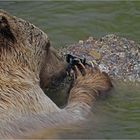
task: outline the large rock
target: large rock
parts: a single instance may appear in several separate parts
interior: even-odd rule
[[[92,37],[88,37],[90,38],[85,41],[81,40],[80,39],[79,43],[74,44],[69,46],[63,50],[63,54],[68,53],[81,57],[85,57],[87,60],[88,61],[92,61],[98,66],[100,70],[107,72],[113,79],[120,79],[126,81],[135,81],[140,82],[140,45],[131,40],[125,39],[127,38],[122,38],[113,34],[109,34],[111,35],[107,35],[99,39],[96,39]]]

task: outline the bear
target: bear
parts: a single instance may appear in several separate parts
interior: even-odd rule
[[[66,73],[67,64],[52,46],[47,35],[37,27],[29,22],[17,17],[11,15],[4,10],[0,10],[0,138],[29,138],[45,129],[47,132],[47,128],[58,127],[67,123],[74,123],[83,120],[85,120],[91,109],[96,97],[107,92],[111,89],[112,85],[111,81],[109,77],[106,73],[101,72],[97,69],[90,68],[86,67],[81,63],[76,66],[75,65],[71,71],[74,78],[69,91],[69,95],[67,104],[62,110],[47,96],[45,94],[43,90],[54,80],[65,77],[67,72]]]

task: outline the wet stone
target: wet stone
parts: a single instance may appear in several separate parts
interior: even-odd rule
[[[94,37],[90,37],[86,40],[85,41],[81,40],[77,43],[72,45],[70,45],[62,50],[61,49],[62,54],[70,53],[72,54],[83,58],[84,56],[87,60],[88,61],[94,61],[94,63],[96,63],[100,70],[103,71],[107,72],[110,76],[111,77],[115,79],[120,79],[120,80],[136,82],[140,82],[140,45],[134,41],[133,40],[129,40],[125,38],[120,37],[113,34],[109,34],[111,35],[107,35],[99,39],[95,39]]]

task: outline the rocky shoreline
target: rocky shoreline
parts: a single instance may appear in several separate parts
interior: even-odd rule
[[[87,60],[88,61],[92,61],[98,66],[101,71],[103,71],[107,72],[110,76],[111,78],[126,81],[140,82],[140,44],[136,43],[135,41],[129,40],[125,38],[120,37],[113,34],[109,34],[99,39],[95,39],[94,37],[90,37],[86,40],[85,41],[81,40],[78,43],[70,45],[62,50],[61,51],[62,54],[65,55],[67,53],[83,58],[85,57]]]

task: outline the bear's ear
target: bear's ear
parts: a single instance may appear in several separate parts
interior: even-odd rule
[[[51,47],[50,40],[48,40],[46,45],[45,48],[46,52],[49,53],[50,45]]]
[[[9,22],[6,16],[0,14],[0,35],[9,40],[10,41],[12,41],[14,43],[16,40],[10,28]]]

